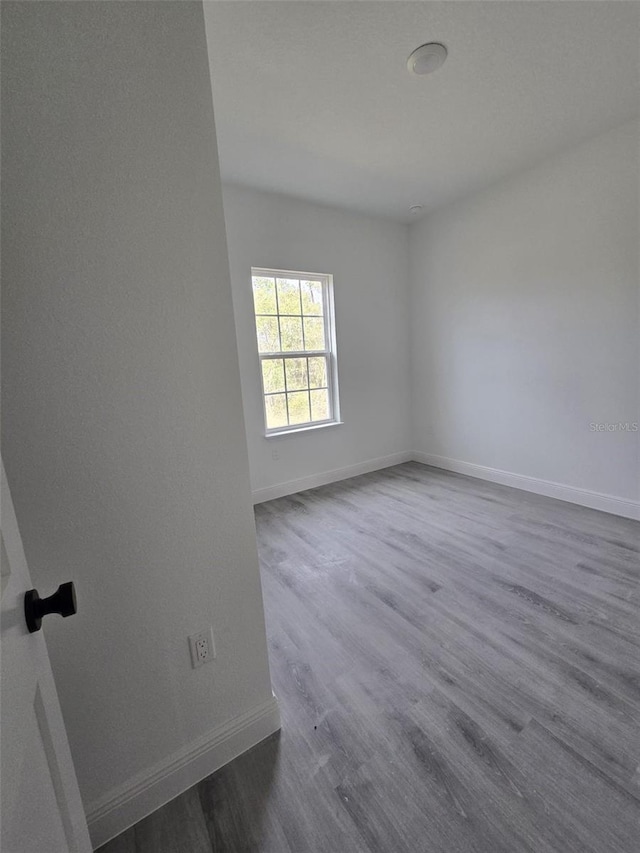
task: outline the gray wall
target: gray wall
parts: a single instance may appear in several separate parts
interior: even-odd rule
[[[640,327],[639,322],[639,126],[636,121],[546,161],[533,169],[432,214],[412,226],[410,234],[412,343],[413,441],[415,451],[497,469],[635,501],[640,497],[639,432],[592,431],[590,423],[639,422]]]
[[[257,497],[269,497],[314,484],[324,472],[351,470],[374,460],[399,461],[395,455],[409,451],[409,403],[408,226],[385,219],[364,216],[270,193],[225,185],[223,192],[252,483]],[[333,274],[342,426],[265,439],[251,284],[251,266]],[[302,478],[306,482],[290,484]]]
[[[33,578],[44,594],[70,578],[76,581],[80,613],[70,620],[48,619],[45,631],[84,801],[89,808],[120,784],[271,697],[248,468],[203,13],[199,2],[121,3],[2,3],[2,299],[2,451]],[[218,661],[194,671],[190,665],[187,635],[212,624],[217,641]]]

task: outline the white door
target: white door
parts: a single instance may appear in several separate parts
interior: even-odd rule
[[[87,853],[91,846],[84,813],[42,630],[36,633],[28,633],[24,616],[24,595],[32,586],[3,465],[2,463],[1,502],[1,630],[0,757],[1,771],[0,850],[4,853]],[[41,591],[44,597],[51,591]]]

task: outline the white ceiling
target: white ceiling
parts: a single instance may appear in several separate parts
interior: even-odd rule
[[[421,2],[349,0],[280,2],[276,0],[205,3],[222,180],[407,220],[409,205],[422,203],[426,211],[534,163],[551,154],[638,116],[640,74],[640,2],[581,2],[577,1]],[[442,41],[450,53],[443,68],[426,77],[409,76],[405,61],[414,48],[427,41]]]

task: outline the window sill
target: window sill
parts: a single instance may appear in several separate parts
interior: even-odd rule
[[[280,431],[265,433],[265,438],[268,439],[278,438],[282,436],[289,436],[302,433],[307,433],[311,431],[315,431],[337,426],[342,425],[343,421],[338,420],[320,424],[313,424],[291,429],[284,429]]]

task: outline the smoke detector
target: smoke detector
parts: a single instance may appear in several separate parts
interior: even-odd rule
[[[447,58],[447,48],[441,43],[432,42],[422,45],[412,52],[407,61],[407,67],[410,73],[421,76],[431,73],[441,67]]]
[[[416,216],[420,214],[423,210],[423,205],[419,204],[415,204],[415,205],[410,206],[409,211],[412,216]]]

